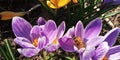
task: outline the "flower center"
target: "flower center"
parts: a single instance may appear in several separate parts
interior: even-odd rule
[[[58,44],[58,41],[56,37],[55,40],[54,39],[53,44],[56,44],[54,45]]]
[[[79,37],[75,37],[74,39],[73,37],[74,43],[74,45],[79,49],[85,47],[85,46],[81,38]]]
[[[103,56],[105,57],[101,60],[108,60],[107,56]]]
[[[32,44],[36,47],[38,46],[38,38],[34,39]]]

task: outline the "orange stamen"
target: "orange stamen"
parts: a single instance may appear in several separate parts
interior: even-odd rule
[[[37,47],[38,45],[38,40],[37,37],[34,41],[33,39],[33,45]]]
[[[101,60],[108,60],[107,56],[103,56],[105,57]]]
[[[53,44],[58,44],[58,41],[56,37],[55,40],[54,39]]]
[[[81,38],[79,37],[75,37],[74,40],[74,45],[79,49],[85,47],[85,46]]]

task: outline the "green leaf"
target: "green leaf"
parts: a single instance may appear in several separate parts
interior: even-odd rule
[[[64,57],[68,60],[73,60],[73,58],[69,57]]]
[[[4,58],[5,60],[9,60],[9,58],[5,52],[6,52],[2,46],[0,46],[0,53]]]
[[[115,11],[117,12],[108,12],[110,13],[103,15],[105,16],[101,16],[102,19],[110,17],[120,13],[120,11]]]
[[[12,51],[13,51],[9,41],[6,39],[4,40],[6,51],[7,49],[10,59],[11,60],[15,60],[15,59],[14,55]]]

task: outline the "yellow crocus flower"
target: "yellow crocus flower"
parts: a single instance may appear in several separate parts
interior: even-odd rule
[[[63,7],[68,4],[71,0],[48,0],[47,3],[47,5],[51,8],[55,9]]]

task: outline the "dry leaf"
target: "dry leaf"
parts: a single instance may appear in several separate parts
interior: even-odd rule
[[[25,12],[19,12],[7,11],[2,11],[4,12],[0,12],[1,19],[0,20],[7,20],[11,19],[15,16],[23,16],[27,13]]]

